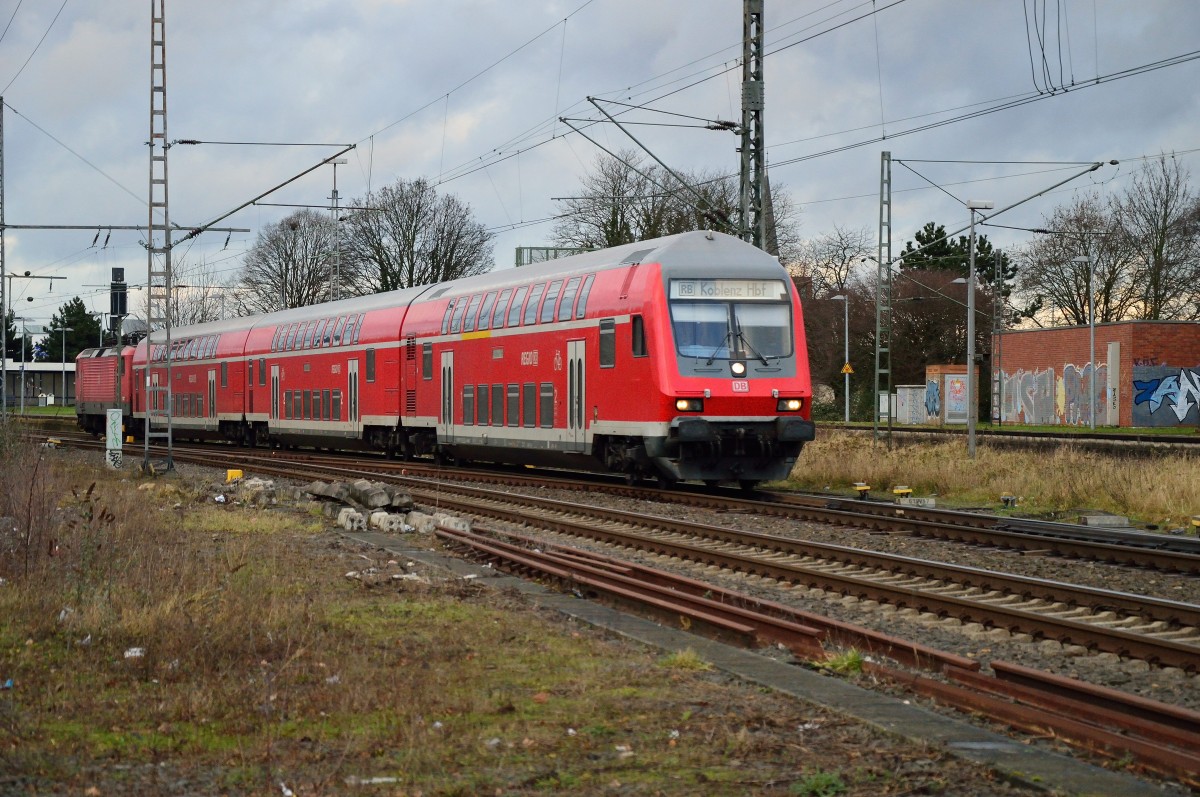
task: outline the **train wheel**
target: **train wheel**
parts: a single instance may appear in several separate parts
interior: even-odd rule
[[[705,485],[710,488],[718,488],[721,484],[720,480],[716,479],[708,479],[704,481]]]
[[[677,483],[677,481],[671,477],[664,474],[658,474],[657,479],[658,488],[665,490],[673,489]]]
[[[755,490],[759,482],[755,480],[739,480],[739,487],[744,492],[751,492]]]

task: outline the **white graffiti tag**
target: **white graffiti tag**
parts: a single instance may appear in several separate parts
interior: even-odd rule
[[[1181,370],[1179,377],[1179,385],[1175,397],[1175,401],[1171,406],[1181,424],[1191,408],[1200,404],[1200,372],[1194,371]],[[1195,401],[1188,401],[1189,397]]]

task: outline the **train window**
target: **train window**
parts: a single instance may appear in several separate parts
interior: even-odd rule
[[[346,317],[338,317],[331,344],[335,346],[340,345],[344,326],[346,321]]]
[[[288,351],[293,347],[296,331],[296,325],[291,325],[288,329],[287,337],[283,347],[283,351]]]
[[[368,348],[365,353],[366,365],[366,381],[370,383],[375,381],[376,375],[376,350],[373,348]]]
[[[474,331],[479,306],[482,299],[482,295],[475,295],[470,300],[463,323],[463,332],[469,332]]]
[[[443,317],[440,332],[444,335],[448,333],[451,319],[457,300],[452,297],[448,302]]]
[[[507,425],[511,427],[516,427],[520,425],[519,410],[519,400],[520,386],[516,384],[508,384],[506,389],[507,419]]]
[[[342,421],[342,392],[339,390],[333,390],[331,398],[332,404],[331,412],[332,412],[332,421]]]
[[[539,387],[539,404],[540,426],[543,428],[552,428],[554,425],[554,385],[551,383],[541,383]]]
[[[541,298],[545,290],[545,284],[540,284],[533,287],[525,308],[522,320],[522,325],[531,325],[536,321]]]
[[[321,347],[325,333],[325,329],[328,324],[328,320],[323,319],[318,322],[314,336],[314,340],[313,341],[314,347]]]
[[[449,330],[450,334],[457,334],[462,328],[462,319],[467,306],[467,301],[461,298],[457,303],[451,319],[450,329]]]
[[[536,383],[524,383],[522,386],[522,401],[523,403],[522,426],[531,428],[536,426],[537,401],[537,387]]]
[[[298,391],[299,397],[301,400],[301,410],[299,417],[303,419],[307,419],[311,417],[311,395],[309,391],[305,390],[306,391]]]
[[[254,360],[247,360],[247,375],[248,379],[247,384],[252,386],[254,382]]]
[[[557,321],[565,321],[570,320],[572,314],[574,301],[577,294],[580,281],[580,277],[573,277],[567,281],[562,297],[560,301],[557,316]]]
[[[477,390],[478,420],[478,425],[485,426],[489,424],[489,386],[485,384],[478,386]]]
[[[278,343],[281,333],[281,328],[277,326],[274,332],[270,348],[271,351],[276,351],[278,348]]]
[[[507,327],[514,327],[518,325],[520,321],[522,307],[529,289],[528,286],[521,286],[516,291],[513,297],[508,313],[506,324]]]
[[[204,417],[204,402],[203,395],[199,394],[196,394],[194,404],[196,417]]]
[[[509,299],[511,294],[511,289],[504,289],[500,294],[495,306],[494,312],[491,323],[492,328],[503,328]]]
[[[479,314],[478,329],[483,330],[489,329],[491,324],[491,314],[493,305],[497,294],[493,291],[486,294],[483,299]]]
[[[221,388],[227,388],[228,384],[228,361],[221,361]]]
[[[539,319],[539,323],[546,323],[554,321],[556,305],[561,289],[563,280],[555,280],[550,284],[545,297]]]
[[[587,301],[592,287],[595,275],[589,275],[585,280],[581,289],[579,295],[576,305],[575,316],[576,319],[581,319],[585,317]]]
[[[500,384],[493,384],[491,391],[491,424],[497,426],[504,426],[504,386]]]
[[[615,320],[610,318],[600,320],[599,331],[599,365],[603,368],[610,368],[615,366],[616,358],[615,327]]]
[[[205,355],[207,359],[210,358],[215,354],[218,341],[218,336],[210,336],[208,349]]]
[[[467,385],[463,387],[462,399],[463,409],[463,423],[466,425],[473,425],[475,417],[475,397],[473,385]]]
[[[358,344],[360,335],[365,318],[365,314],[359,314],[357,318],[354,326],[352,338],[350,342],[353,344]]]
[[[763,357],[786,357],[791,355],[793,339],[790,306],[785,303],[747,303],[734,304],[734,310],[746,349]]]
[[[259,358],[259,386],[266,386],[267,371],[265,358]]]
[[[303,344],[300,348],[304,348],[305,349],[310,348],[313,340],[315,329],[315,325],[311,322],[309,322],[306,328]]]
[[[303,408],[302,395],[302,391],[295,391],[293,394],[293,419],[299,419],[303,417],[302,412]]]
[[[648,355],[643,316],[641,315],[633,315],[631,319],[632,339],[632,353],[634,357],[644,357]]]
[[[322,390],[321,405],[323,409],[323,420],[331,420],[331,408],[330,404],[331,392],[329,389]]]
[[[433,358],[432,343],[428,342],[422,344],[422,376],[424,380],[428,381],[432,380],[433,372]]]
[[[292,419],[292,391],[285,391],[284,396],[284,419]]]

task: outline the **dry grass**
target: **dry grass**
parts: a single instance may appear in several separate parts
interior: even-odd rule
[[[815,768],[834,773],[852,794],[912,793],[988,785],[988,773],[932,751],[873,734],[835,716],[707,673],[695,655],[663,658],[527,610],[519,599],[432,572],[425,581],[391,578],[415,570],[379,551],[349,546],[301,507],[263,510],[210,500],[218,481],[173,476],[142,482],[39,449],[7,449],[0,470],[0,511],[10,519],[0,538],[0,683],[12,677],[14,688],[0,690],[0,793],[274,794],[385,793],[408,795],[527,794],[538,793],[787,794]],[[796,728],[819,728],[819,739],[810,735],[798,753]],[[896,761],[929,762],[897,774]]]
[[[1129,458],[1089,453],[1068,445],[1051,452],[1024,452],[978,446],[975,460],[967,457],[964,441],[894,444],[891,450],[865,435],[855,435],[824,429],[804,450],[792,475],[793,483],[806,489],[836,488],[850,492],[853,482],[867,482],[875,495],[888,495],[896,484],[912,487],[914,496],[936,495],[945,503],[999,507],[1001,494],[1018,496],[1018,511],[1065,512],[1081,509],[1096,509],[1120,514],[1162,526],[1180,526],[1200,510],[1200,460],[1194,456],[1175,455]]]

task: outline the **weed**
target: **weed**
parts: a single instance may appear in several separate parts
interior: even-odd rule
[[[840,776],[836,773],[818,770],[806,775],[800,780],[791,784],[788,793],[802,797],[832,797],[846,793],[847,788]]]
[[[681,651],[674,652],[660,659],[659,663],[663,668],[685,671],[708,671],[713,669],[711,664],[703,659],[693,650],[689,648]]]
[[[842,675],[857,674],[863,672],[864,660],[862,653],[855,649],[851,649],[842,653],[831,654],[822,662],[817,665],[821,668]]]

